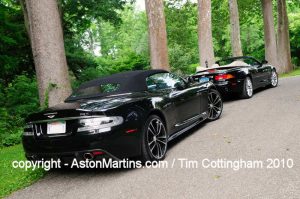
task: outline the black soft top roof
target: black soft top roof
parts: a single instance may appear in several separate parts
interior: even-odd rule
[[[99,97],[104,96],[111,95],[134,92],[145,91],[147,90],[146,78],[154,74],[161,73],[167,73],[168,71],[156,69],[157,70],[141,70],[131,71],[114,74],[109,76],[103,77],[86,82],[79,86],[78,90],[103,84],[118,84],[121,86],[120,87],[117,91],[113,92],[105,93],[100,93],[96,95],[83,97],[85,98]],[[82,97],[73,97],[71,96],[66,99],[66,101],[71,101],[76,100],[79,98],[81,99]]]

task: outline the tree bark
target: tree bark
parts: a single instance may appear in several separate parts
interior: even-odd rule
[[[286,7],[286,0],[279,0],[277,1],[278,17],[278,59],[280,65],[281,71],[280,69],[279,73],[285,73],[289,72],[294,69],[293,68],[291,61],[290,39],[289,36],[289,25]]]
[[[154,69],[164,69],[169,71],[170,69],[168,60],[167,37],[166,29],[166,25],[164,13],[164,9],[163,0],[145,0],[146,10],[148,21],[149,42],[150,50],[151,67]]]
[[[38,82],[40,102],[41,106],[52,106],[63,102],[71,93],[71,89],[65,53],[63,35],[58,7],[56,0],[26,0],[26,5],[30,27],[31,43],[37,78]]]
[[[239,16],[237,0],[229,0],[230,21],[231,27],[231,38],[232,52],[233,56],[242,56],[243,54],[241,44],[240,31]]]
[[[25,27],[29,40],[31,39],[30,36],[30,26],[29,22],[27,9],[26,6],[25,0],[19,0],[21,7],[24,17],[24,23]]]
[[[265,49],[265,59],[272,65],[276,67],[277,71],[281,70],[279,69],[280,65],[278,63],[277,46],[275,29],[274,22],[273,11],[272,0],[261,0],[262,6],[263,15],[264,25],[264,29]]]
[[[211,17],[211,0],[198,0],[198,35],[200,61],[200,63],[202,67],[207,67],[205,66],[211,67],[215,62],[213,46],[212,30]]]

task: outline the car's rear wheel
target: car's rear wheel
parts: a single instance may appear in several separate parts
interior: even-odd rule
[[[276,71],[274,70],[273,69],[271,76],[271,84],[270,85],[272,88],[277,87],[278,83],[278,75]]]
[[[246,99],[251,98],[253,95],[253,86],[252,81],[250,77],[246,77],[244,81],[243,89],[241,94],[240,97]]]
[[[147,120],[143,130],[142,149],[142,159],[144,162],[147,161],[158,161],[164,159],[167,149],[167,143],[168,137],[166,128],[164,123],[161,118],[155,115],[151,115]]]
[[[208,116],[207,120],[209,121],[213,121],[218,119],[221,116],[223,108],[223,102],[220,94],[217,90],[213,89],[211,89],[208,94]]]

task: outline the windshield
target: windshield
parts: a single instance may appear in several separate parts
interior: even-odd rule
[[[79,90],[74,91],[70,97],[75,98],[83,98],[96,95],[108,93],[115,92],[119,90],[120,88],[120,84],[114,83],[108,83],[106,84],[101,84],[94,86],[87,87],[78,89]]]
[[[219,65],[220,66],[248,66],[259,65],[259,62],[255,59],[251,57],[234,57],[236,58],[231,58],[223,60],[220,60],[215,63]]]

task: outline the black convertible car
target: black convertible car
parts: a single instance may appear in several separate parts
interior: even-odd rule
[[[221,97],[211,82],[197,83],[188,81],[174,74],[161,70],[149,70],[145,71],[133,71],[116,74],[84,83],[69,97],[61,104],[41,112],[30,115],[27,119],[27,124],[23,136],[23,144],[27,159],[36,160],[53,158],[68,159],[76,158],[80,160],[102,158],[113,158],[120,159],[139,156],[142,161],[162,160],[166,154],[168,142],[199,123],[205,120],[213,121],[219,118],[222,112],[223,104]]]
[[[262,87],[270,86],[271,87],[276,87],[278,83],[278,75],[274,66],[269,65],[267,61],[258,62],[254,57],[242,56],[244,57],[235,57],[217,61],[215,65],[211,68],[200,69],[193,77],[196,81],[201,82],[212,81],[217,88],[222,94],[235,93],[239,94],[241,98],[251,98],[253,95],[253,90]]]

